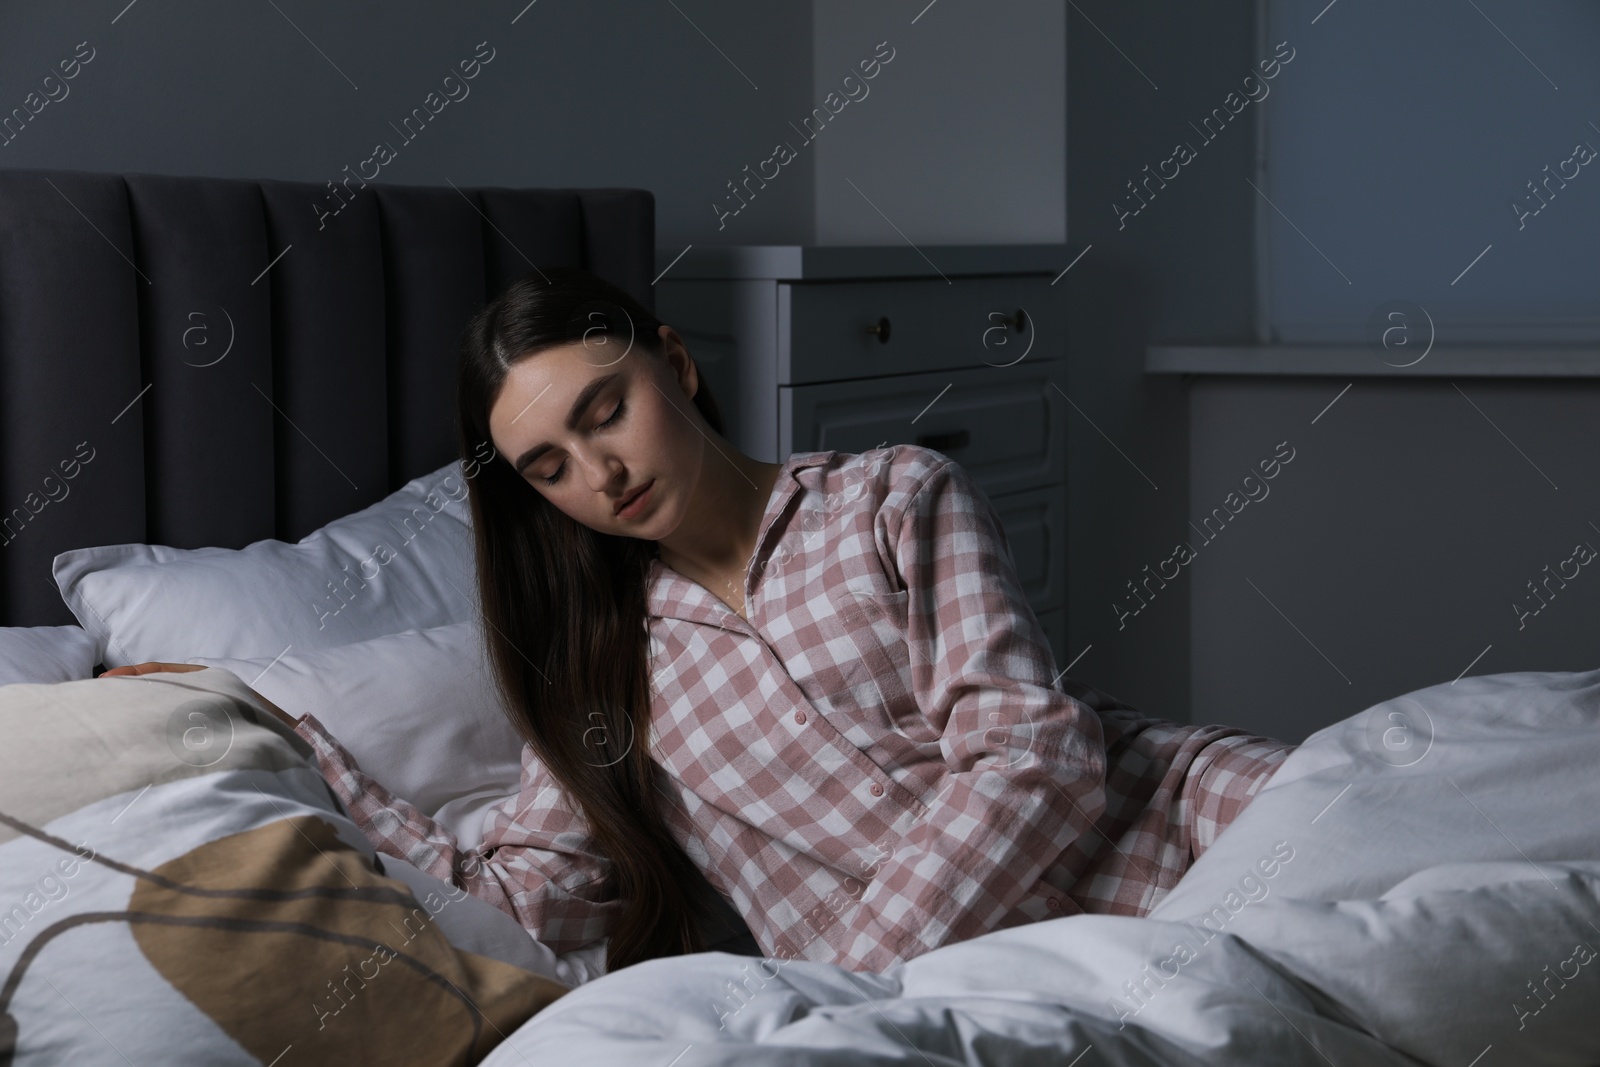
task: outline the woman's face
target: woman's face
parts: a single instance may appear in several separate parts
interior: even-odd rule
[[[597,531],[658,541],[678,526],[703,461],[706,428],[691,399],[698,387],[697,369],[675,331],[662,326],[663,358],[657,358],[639,345],[603,337],[543,351],[514,363],[489,413],[489,426],[495,448],[535,489],[571,518]],[[627,515],[619,515],[617,505],[633,496]],[[641,499],[634,494],[648,484],[648,491]]]

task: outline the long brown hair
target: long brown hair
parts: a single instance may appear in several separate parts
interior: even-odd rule
[[[567,516],[513,470],[509,456],[478,464],[489,441],[489,412],[512,366],[548,348],[607,339],[660,359],[659,320],[628,293],[576,268],[544,268],[519,277],[472,318],[462,335],[457,386],[458,436],[462,458],[477,475],[468,479],[480,607],[488,653],[513,724],[581,813],[611,866],[621,907],[608,931],[608,971],[642,960],[701,950],[698,922],[707,915],[703,878],[670,834],[659,804],[658,770],[650,757],[650,715],[646,580],[656,545],[651,541],[599,532]],[[714,400],[702,377],[692,402],[717,434],[726,432]]]

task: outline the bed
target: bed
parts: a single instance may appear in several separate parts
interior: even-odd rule
[[[465,489],[474,461],[456,462],[448,407],[454,338],[471,309],[533,263],[586,266],[652,305],[653,201],[646,191],[351,187],[337,216],[316,212],[331,190],[301,183],[0,171],[0,763],[0,1064],[80,1063],[895,1064],[1600,1064],[1600,774],[1600,671],[1469,677],[1393,698],[1312,736],[1146,918],[1079,915],[991,933],[874,974],[755,955],[736,915],[708,933],[717,950],[606,973],[596,954],[557,957],[504,914],[398,858],[376,855],[316,773],[305,745],[257,701],[316,711],[379,779],[470,840],[488,808],[514,794],[521,746],[502,719],[474,631]],[[194,661],[213,671],[94,680],[94,668],[149,659]]]

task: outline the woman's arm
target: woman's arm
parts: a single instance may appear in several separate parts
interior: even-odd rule
[[[546,768],[524,746],[521,785],[514,806],[504,802],[492,812],[480,848],[463,849],[450,831],[361,770],[354,757],[311,713],[296,719],[257,693],[256,697],[312,747],[320,773],[352,819],[378,851],[409,861],[415,866],[500,907],[559,955],[590,944],[605,936],[610,916],[617,906],[608,863],[595,846],[581,817],[571,810]],[[192,664],[151,662],[108,670],[100,677],[203,670],[208,668]]]
[[[928,950],[989,931],[1023,904],[1050,917],[1038,877],[1092,829],[1105,807],[1105,755],[1100,723],[1093,711],[1052,687],[1052,659],[1046,639],[1028,604],[1008,553],[998,515],[964,469],[949,461],[928,474],[907,504],[899,525],[895,555],[908,598],[907,632],[916,700],[935,731],[948,770],[927,803],[927,812],[875,867],[857,906],[840,916],[846,929],[828,939],[844,949],[837,962],[853,970],[879,970]],[[1078,910],[1066,900],[1055,900],[1060,915]]]
[[[302,717],[295,732],[312,746],[321,773],[352,818],[379,851],[405,859],[417,867],[500,907],[559,955],[604,938],[612,912],[617,909],[610,864],[595,845],[582,818],[573,811],[545,767],[524,746],[521,784],[516,800],[503,802],[492,811],[479,848],[463,849],[449,830],[360,770],[355,758],[311,713]]]

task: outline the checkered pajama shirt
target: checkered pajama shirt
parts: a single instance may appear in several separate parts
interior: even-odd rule
[[[664,813],[681,847],[747,923],[765,953],[870,972],[988,931],[1076,913],[1145,915],[1244,807],[1294,747],[1227,727],[1182,725],[1146,716],[1056,673],[1050,646],[1019,581],[999,515],[965,469],[937,451],[904,445],[858,453],[798,452],[782,464],[744,579],[748,622],[710,591],[655,558],[647,587],[652,677],[651,746]],[[520,794],[494,808],[479,845],[464,848],[440,824],[369,776],[311,714],[299,726],[331,788],[375,846],[497,905],[560,954],[602,939],[618,906],[608,862],[547,771],[525,747]]]

